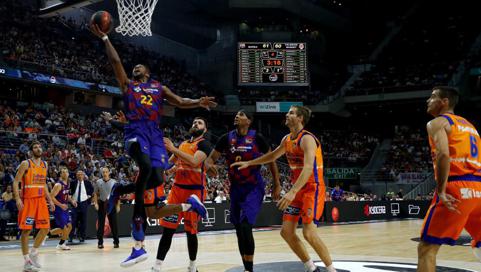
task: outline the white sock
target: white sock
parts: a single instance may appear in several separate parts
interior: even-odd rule
[[[38,253],[38,248],[32,247],[30,251],[31,254],[33,255],[37,255]]]
[[[184,212],[189,210],[191,208],[191,204],[183,203],[181,204],[182,208],[182,212],[183,210]]]
[[[473,252],[476,257],[477,257],[480,262],[481,262],[481,248],[473,248]]]
[[[164,261],[160,260],[157,259],[154,266],[156,270],[157,269],[160,270],[163,262]]]
[[[313,262],[312,259],[310,259],[304,263],[305,268],[310,271],[314,271],[316,268],[316,267]]]
[[[189,266],[190,270],[195,272],[196,268],[196,263],[195,259],[194,261],[191,260],[189,264]]]
[[[142,241],[135,241],[135,243],[134,247],[136,250],[140,250],[142,247]]]
[[[29,254],[28,253],[27,255],[23,255],[25,262],[31,261],[30,260]]]
[[[336,272],[337,271],[334,267],[332,263],[330,266],[326,267],[327,271],[330,272]]]

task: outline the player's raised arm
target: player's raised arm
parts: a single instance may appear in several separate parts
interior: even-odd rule
[[[127,87],[129,83],[129,80],[123,66],[120,58],[117,52],[110,41],[107,34],[101,31],[98,25],[92,24],[90,28],[92,33],[97,36],[103,40],[106,47],[106,52],[109,60],[113,68],[116,78],[119,83],[119,86],[123,93],[127,91]]]
[[[213,100],[215,100],[215,97],[211,97],[205,96],[198,99],[184,98],[177,95],[172,92],[168,87],[164,86],[163,85],[163,89],[165,97],[165,98],[170,104],[175,106],[179,108],[186,109],[201,107],[205,108],[208,110],[217,106],[217,103]]]

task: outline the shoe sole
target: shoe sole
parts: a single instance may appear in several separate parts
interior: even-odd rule
[[[148,254],[146,253],[133,260],[127,261],[129,262],[124,262],[120,263],[120,266],[125,268],[128,267],[134,266],[136,264],[144,261],[148,259]]]
[[[208,218],[208,212],[205,206],[201,201],[197,195],[193,194],[189,197],[191,197],[197,201],[199,205],[201,205],[205,210],[206,211],[205,218]]]

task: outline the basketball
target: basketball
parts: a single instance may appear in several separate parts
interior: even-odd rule
[[[94,24],[98,25],[101,31],[107,34],[111,31],[113,26],[112,21],[112,17],[110,13],[106,11],[98,11],[93,14],[91,18],[90,23],[91,27]]]

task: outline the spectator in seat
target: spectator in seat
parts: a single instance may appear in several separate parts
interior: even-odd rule
[[[331,193],[331,197],[332,201],[341,201],[343,198],[344,191],[342,190],[338,184],[337,184],[334,189],[332,189]]]

